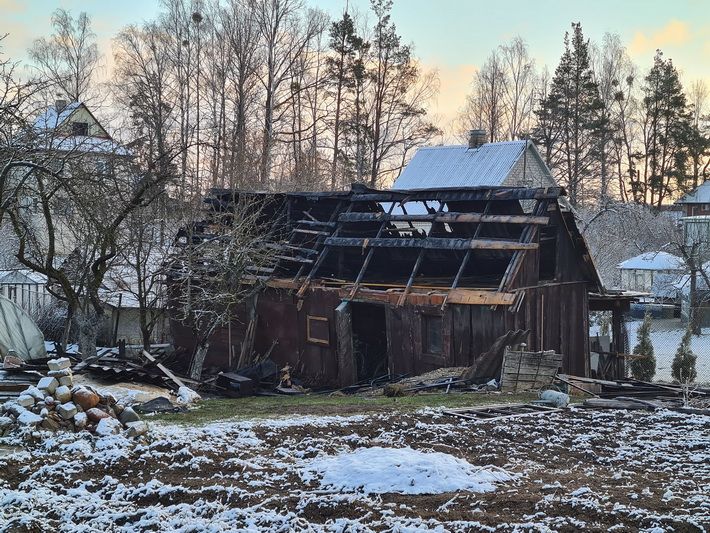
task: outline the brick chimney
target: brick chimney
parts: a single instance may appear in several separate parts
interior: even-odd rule
[[[469,149],[476,149],[486,143],[487,139],[487,134],[485,129],[474,129],[469,131],[469,135],[468,146]]]

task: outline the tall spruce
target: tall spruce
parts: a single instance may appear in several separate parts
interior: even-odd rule
[[[685,179],[687,175],[686,163],[682,153],[682,146],[688,141],[687,136],[690,129],[690,116],[687,110],[686,97],[677,70],[670,59],[664,59],[662,51],[657,50],[653,65],[644,80],[641,118],[643,131],[643,172],[636,184],[644,201],[650,205],[659,207],[677,191],[686,190]]]
[[[598,135],[607,126],[601,111],[602,107],[597,84],[594,79],[589,52],[589,42],[584,37],[580,23],[572,23],[572,33],[566,32],[564,40],[565,49],[556,70],[547,96],[542,100],[536,113],[540,121],[546,125],[545,129],[537,128],[534,137],[537,142],[549,156],[547,162],[560,183],[567,187],[570,200],[574,205],[580,203],[586,195],[590,196],[595,193],[586,184],[596,176],[598,159],[595,153],[598,148]]]
[[[633,350],[633,354],[640,357],[632,359],[630,366],[631,373],[634,378],[643,381],[649,381],[654,377],[656,370],[656,361],[650,335],[651,327],[651,315],[646,313],[642,324],[639,328],[637,335],[638,339],[638,343]]]
[[[684,334],[673,360],[671,370],[672,377],[680,383],[694,382],[697,377],[696,363],[697,357],[693,352],[690,345],[693,332],[692,327],[689,325]]]
[[[332,128],[333,144],[333,152],[331,164],[331,188],[335,189],[337,185],[343,185],[344,179],[338,179],[339,175],[343,176],[343,169],[339,170],[339,165],[344,159],[344,153],[340,145],[341,141],[344,112],[358,81],[359,66],[358,59],[358,54],[366,45],[365,41],[356,34],[354,21],[346,11],[340,20],[332,23],[329,33],[330,40],[329,45],[334,54],[327,58],[328,77],[335,103]]]

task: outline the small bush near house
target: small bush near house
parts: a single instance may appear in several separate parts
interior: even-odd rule
[[[650,313],[646,313],[642,324],[638,331],[638,342],[633,351],[633,355],[640,355],[645,356],[631,360],[630,367],[631,373],[634,378],[643,381],[649,381],[653,379],[656,371],[656,361],[650,335],[651,325],[651,317]]]
[[[690,343],[692,336],[692,331],[689,326],[685,332],[672,363],[671,372],[673,378],[680,383],[693,382],[697,379],[696,363],[697,357],[693,352],[691,348]]]

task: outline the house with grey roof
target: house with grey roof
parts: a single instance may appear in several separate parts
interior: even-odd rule
[[[523,140],[489,143],[485,142],[486,135],[484,130],[472,130],[469,135],[469,141],[467,145],[432,146],[419,148],[412,159],[394,183],[393,189],[406,190],[428,188],[459,187],[493,187],[498,186],[521,187],[545,187],[557,185],[550,171],[533,143],[528,140]]]
[[[682,206],[686,217],[703,216],[710,216],[710,181],[706,181],[692,191],[686,194],[679,199],[675,204]]]

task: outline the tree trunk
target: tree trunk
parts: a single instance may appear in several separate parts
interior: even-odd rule
[[[205,338],[197,344],[191,363],[189,373],[190,378],[196,381],[200,380],[203,367],[210,344],[209,339]]]
[[[96,355],[96,347],[101,318],[92,308],[85,310],[79,307],[74,310],[73,320],[76,327],[79,345],[79,349],[82,355],[82,360]]]

